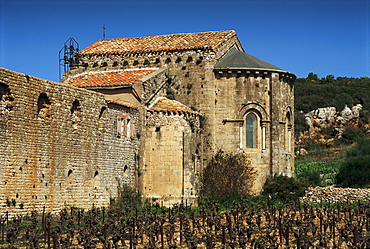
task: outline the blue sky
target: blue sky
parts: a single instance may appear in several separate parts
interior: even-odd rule
[[[353,77],[370,76],[370,0],[261,0],[257,1],[247,0],[152,0],[148,1],[140,0],[107,0],[103,1],[85,0],[0,0],[0,67],[55,81],[59,80],[59,69],[58,52],[69,37],[74,37],[82,49],[102,38],[102,25],[106,26],[106,38],[132,37],[154,35],[223,30],[235,30],[246,52],[287,71],[294,73],[299,77],[306,77],[310,71],[321,77],[328,75]]]

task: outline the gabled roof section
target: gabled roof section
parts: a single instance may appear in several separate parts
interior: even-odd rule
[[[138,109],[138,107],[136,106],[134,106],[128,103],[125,103],[123,102],[110,99],[106,99],[106,103],[109,104],[113,104],[121,106],[126,107],[133,109]]]
[[[166,51],[202,49],[214,49],[221,45],[221,44],[235,36],[236,36],[236,32],[232,30],[228,31],[215,31],[196,33],[184,33],[165,35],[130,38],[103,39],[98,41],[77,53],[80,55],[97,54],[116,54],[139,53]]]
[[[249,69],[273,71],[282,72],[287,72],[273,65],[241,51],[234,48],[231,48],[227,54],[214,65],[214,69]]]
[[[136,82],[142,82],[143,78],[153,73],[158,69],[126,69],[128,70],[116,71],[103,71],[86,73],[78,75],[72,78],[66,80],[64,83],[74,87],[91,89],[104,88],[118,88],[122,87],[129,86]]]
[[[155,100],[155,101],[149,108],[148,110],[152,112],[167,112],[184,113],[200,115],[198,112],[192,110],[188,107],[181,103],[175,100],[172,100],[165,97],[160,97]]]

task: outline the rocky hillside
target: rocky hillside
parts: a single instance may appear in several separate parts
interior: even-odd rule
[[[329,127],[333,127],[336,132],[335,138],[340,138],[344,131],[346,127],[351,126],[358,126],[360,116],[360,112],[362,109],[362,104],[358,104],[350,108],[347,106],[340,112],[337,111],[335,107],[331,107],[319,108],[310,112],[305,115],[305,120],[309,128],[309,133],[314,135],[317,134],[321,134],[322,130]]]
[[[295,86],[295,126],[296,148],[297,154],[304,154],[311,150],[316,150],[322,148],[339,147],[352,144],[358,136],[367,136],[370,129],[370,94],[370,78],[364,77],[360,79],[348,78],[336,78],[332,76],[319,79],[311,72],[307,78],[297,79]]]

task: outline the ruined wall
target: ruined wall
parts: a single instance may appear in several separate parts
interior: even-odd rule
[[[183,202],[189,204],[196,204],[197,195],[197,191],[199,187],[199,174],[201,169],[198,155],[199,149],[197,150],[198,135],[196,130],[199,130],[194,126],[199,126],[198,118],[194,115],[174,113],[159,113],[156,112],[148,114],[146,123],[147,127],[146,131],[144,173],[144,188],[143,193],[150,201],[156,201],[162,205],[169,206],[176,203]],[[188,122],[196,122],[191,124]]]
[[[135,185],[136,166],[137,140],[135,136],[117,137],[117,115],[124,116],[137,123],[137,111],[117,104],[108,104],[102,94],[74,88],[3,69],[0,69],[0,142],[1,146],[0,155],[0,210],[21,213],[36,209],[41,210],[45,206],[47,211],[57,211],[67,206],[90,208],[94,205],[99,206],[108,205],[111,197],[116,197],[118,182]]]

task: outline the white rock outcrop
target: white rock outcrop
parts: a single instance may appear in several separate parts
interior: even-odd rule
[[[340,126],[344,126],[348,124],[353,121],[358,119],[360,115],[360,111],[362,110],[362,104],[358,104],[350,109],[347,105],[341,112],[337,112],[336,107],[331,107],[319,108],[308,113],[305,116],[307,124],[310,126],[310,134],[313,134],[319,131],[323,128],[333,125],[338,127],[338,131],[341,131]]]

